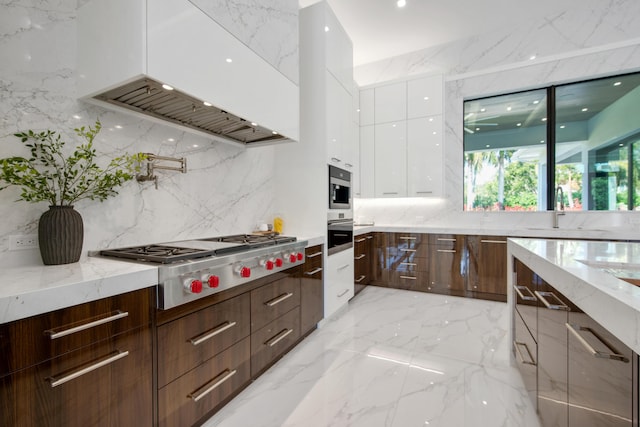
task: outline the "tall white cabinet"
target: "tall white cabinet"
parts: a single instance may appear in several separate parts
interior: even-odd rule
[[[321,1],[300,10],[300,143],[276,147],[276,184],[278,188],[276,204],[284,211],[285,233],[300,236],[313,236],[324,235],[326,244],[328,204],[328,167],[332,165],[351,172],[353,176],[358,169],[358,118],[355,111],[358,105],[353,75],[352,43],[326,1]],[[328,317],[344,306],[354,294],[354,280],[353,248],[328,256],[328,251],[324,250],[324,316]],[[344,213],[352,215],[352,210]]]
[[[364,198],[423,197],[435,197],[443,195],[443,83],[441,75],[416,78],[365,88],[360,91],[360,191],[357,195]]]

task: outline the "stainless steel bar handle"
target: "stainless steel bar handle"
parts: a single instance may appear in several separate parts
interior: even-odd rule
[[[187,397],[190,398],[195,402],[199,401],[204,397],[222,384],[236,374],[236,370],[231,371],[228,369],[224,371],[210,382],[200,389],[188,395]]]
[[[557,310],[570,311],[570,308],[561,301],[556,295],[551,292],[534,291],[534,293],[543,303],[547,309],[553,310]],[[552,297],[556,299],[560,304],[552,304],[544,297]]]
[[[51,388],[53,388],[72,380],[82,376],[95,370],[110,364],[129,355],[129,351],[124,351],[116,350],[116,354],[112,356],[103,359],[91,365],[77,370],[63,377],[58,379],[54,376],[47,378],[50,383]]]
[[[293,296],[295,294],[291,293],[285,293],[271,300],[264,303],[266,305],[270,307],[272,307],[280,303]]]
[[[399,193],[397,192],[383,192],[383,195],[396,195]]]
[[[347,265],[344,265],[340,267],[337,268],[338,271],[342,270],[349,267],[349,264],[345,264]]]
[[[370,235],[365,238],[369,239],[373,239],[373,236]]]
[[[620,361],[628,364],[629,359],[622,354],[621,354],[589,327],[586,327],[565,323],[567,328],[591,355],[597,358],[602,358]],[[589,332],[612,352],[610,353],[599,351],[593,348],[580,334],[577,330]]]
[[[238,323],[234,321],[232,322],[226,321],[225,323],[216,327],[215,328],[189,340],[192,345],[196,346],[202,343],[231,328]]]
[[[514,285],[514,289],[515,291],[522,300],[527,301],[537,301],[536,297],[533,294],[529,288],[525,286]],[[522,290],[526,290],[530,295],[531,296],[525,296],[522,292]]]
[[[448,253],[456,253],[456,250],[442,249],[437,249],[437,252]]]
[[[418,250],[414,249],[407,249],[401,248],[400,251],[405,252],[415,252]]]
[[[342,233],[335,233],[332,235],[340,237],[348,237],[349,235],[350,234]]]
[[[274,337],[264,343],[270,347],[276,346],[275,345],[282,340],[287,336],[293,332],[293,329],[284,329]]]
[[[321,255],[324,253],[321,251],[317,252],[316,252],[312,254],[307,255],[306,257],[309,258],[313,258],[317,256]]]
[[[59,332],[55,332],[52,330],[48,330],[44,333],[49,335],[51,340],[59,338],[88,329],[120,319],[128,316],[130,314],[128,312],[124,312],[120,310],[116,310],[117,314],[113,315],[78,326],[63,330]]]
[[[521,342],[513,341],[515,351],[519,357],[520,361],[524,364],[527,364],[535,366],[536,364],[535,360],[531,354],[526,343]],[[529,361],[526,361],[523,356],[523,354],[520,349],[521,346],[525,346],[524,347],[529,358]]]
[[[400,236],[399,239],[404,240],[417,240],[417,238],[415,237],[410,237]]]
[[[400,275],[399,277],[403,279],[416,280],[417,280],[417,278],[413,276],[408,276]]]
[[[359,283],[367,277],[365,275],[361,275],[358,279],[355,280],[356,283]]]
[[[416,194],[431,194],[434,192],[432,191],[416,191]]]
[[[367,238],[362,238],[360,239],[356,239],[355,242],[358,243],[364,242],[366,239]]]
[[[346,294],[347,292],[348,294],[349,289],[345,289],[345,290],[336,296],[339,298],[340,298]]]
[[[501,240],[499,240],[481,239],[480,243],[490,243],[505,244],[508,242]]]
[[[335,162],[341,162],[341,159],[334,157],[332,157],[331,160]]]
[[[354,258],[355,260],[359,260],[365,258],[366,256],[366,254],[361,254],[359,255]]]
[[[416,266],[418,264],[416,263],[411,263],[405,262],[401,262],[400,265],[412,266]]]
[[[309,272],[305,272],[304,274],[310,276],[314,275],[324,270],[320,267]]]
[[[457,240],[454,238],[437,238],[437,241],[443,241],[454,242]]]
[[[348,167],[352,167],[353,165],[349,163],[345,163],[345,166]]]

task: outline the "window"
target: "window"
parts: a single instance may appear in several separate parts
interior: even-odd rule
[[[560,186],[563,190],[565,210],[640,210],[640,114],[640,73],[594,80],[505,95],[466,101],[464,107],[464,210],[538,210],[553,209],[555,189]]]

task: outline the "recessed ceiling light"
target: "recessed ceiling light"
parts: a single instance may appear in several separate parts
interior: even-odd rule
[[[433,122],[434,119],[431,117],[430,119],[429,117],[429,122]]]
[[[486,148],[489,148],[490,146],[490,144],[488,144],[487,143]]]
[[[540,120],[544,122],[547,121],[547,118],[545,117]]]
[[[259,125],[255,122],[251,122],[251,125],[253,126],[257,126]]]
[[[540,143],[544,143],[545,141],[546,140],[541,140]]]
[[[204,101],[203,104],[204,105],[208,107],[211,107],[212,105],[212,104],[206,101]]]
[[[274,135],[277,135],[279,133],[275,131],[272,131],[273,136]]]
[[[474,130],[479,131],[480,131],[480,128],[478,127]]]
[[[394,124],[391,126],[395,128],[396,126],[396,124]]]
[[[427,100],[429,100],[429,98],[430,97],[426,96],[422,99]]]
[[[588,111],[588,108],[585,107],[584,109],[583,107],[581,111],[584,112]]]
[[[115,125],[115,128],[118,129],[122,129],[122,126],[120,125]]]
[[[192,146],[193,148],[197,148],[200,146],[197,144],[193,144]]]
[[[485,112],[486,110],[486,108],[481,108],[480,110],[481,112]]]
[[[536,55],[534,54],[530,56],[529,59],[529,60],[533,60],[536,59]]]
[[[521,123],[517,123],[517,125],[515,126],[519,127],[523,124]]]
[[[561,125],[560,128],[563,129],[567,126],[564,125]]]
[[[176,140],[173,138],[168,138],[169,143],[170,142],[174,142]]]
[[[72,117],[76,119],[80,119],[83,118],[79,115],[76,114],[72,116]]]
[[[619,81],[616,82],[612,85],[617,86],[619,86],[623,83]]]
[[[620,143],[619,146],[622,147],[624,146],[624,143]]]
[[[325,26],[324,29],[325,32],[329,32],[330,30],[331,29],[327,26]]]
[[[534,99],[533,104],[537,104],[541,101],[538,100],[535,100]]]
[[[174,88],[169,85],[165,84],[163,84],[162,87],[167,90],[174,90]]]
[[[402,8],[402,7],[406,6],[406,0],[398,0],[397,2],[397,6],[400,8]]]
[[[436,135],[438,133],[435,131],[434,130],[433,135]]]
[[[230,58],[226,58],[226,60],[224,60],[228,63],[231,63],[232,61],[232,59]]]
[[[361,110],[359,108],[355,111],[357,112],[360,112]]]
[[[511,105],[510,107],[509,105],[507,108],[507,111],[511,111],[512,109]]]

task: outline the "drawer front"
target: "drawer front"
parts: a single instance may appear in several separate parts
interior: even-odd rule
[[[306,259],[302,274],[300,298],[300,311],[301,333],[303,334],[314,328],[323,317],[324,309],[323,303],[324,299],[324,291],[323,280],[324,274],[322,245],[306,248]]]
[[[284,353],[297,341],[300,336],[300,311],[298,306],[292,310],[251,335],[251,373],[252,377],[258,374]]]
[[[451,234],[430,234],[429,237],[429,245],[436,246],[442,249],[454,249],[460,244],[464,242],[464,236],[462,236]]]
[[[429,285],[429,276],[428,272],[416,271],[408,272],[410,271],[403,271],[401,272],[395,271],[390,274],[392,284],[394,288],[421,291],[428,291]]]
[[[0,376],[44,361],[143,325],[151,324],[152,300],[155,294],[154,287],[140,290],[75,306],[5,324],[0,326],[0,347],[3,351],[3,355],[0,359]]]
[[[317,268],[322,267],[323,263],[323,245],[316,245],[318,246],[309,247],[305,249],[305,263],[303,268],[304,272],[308,272],[312,271]]]
[[[158,391],[158,425],[162,427],[191,426],[243,386],[250,380],[250,338],[247,337],[208,361],[172,382]]]
[[[0,378],[0,425],[16,427],[49,426],[81,427],[92,426],[152,426],[152,337],[150,326],[145,326],[47,361]]]
[[[418,233],[389,233],[388,239],[388,243],[389,247],[405,247],[414,248],[427,243],[427,236],[429,235]]]
[[[251,291],[251,331],[254,332],[281,316],[300,304],[300,278],[290,276]]]
[[[158,327],[158,387],[162,387],[181,375],[241,340],[250,334],[250,295],[246,293]]]
[[[526,389],[529,394],[531,400],[535,405],[537,401],[537,345],[519,314],[515,311],[514,316],[515,322],[514,341],[512,344],[512,351],[515,357],[516,365],[520,371]]]

